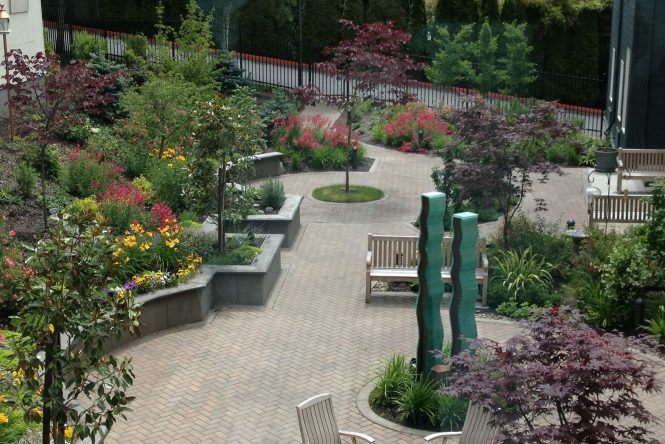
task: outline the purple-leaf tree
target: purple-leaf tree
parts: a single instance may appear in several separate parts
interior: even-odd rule
[[[642,396],[660,391],[662,385],[642,354],[655,351],[656,341],[650,337],[624,337],[617,334],[600,332],[593,329],[583,322],[578,312],[566,307],[553,307],[536,313],[535,318],[522,322],[525,332],[510,339],[502,346],[492,341],[479,339],[471,341],[471,347],[464,352],[451,358],[452,371],[450,384],[445,392],[491,408],[493,412],[492,421],[500,429],[499,443],[642,443],[653,442],[646,425],[657,420],[644,406]]]
[[[445,154],[445,158],[457,160],[446,162],[445,168],[435,168],[432,177],[438,190],[457,197],[458,203],[470,199],[482,207],[491,207],[497,204],[504,219],[503,239],[506,244],[512,219],[519,209],[535,180],[545,183],[551,174],[564,174],[559,166],[548,161],[546,155],[549,147],[572,133],[573,127],[569,122],[558,118],[558,112],[552,104],[546,103],[534,106],[528,112],[510,120],[500,112],[480,98],[476,98],[473,106],[454,112],[452,116],[459,144],[463,144],[465,149],[461,150],[452,145]],[[537,203],[537,209],[546,209],[542,200]]]
[[[377,102],[403,102],[410,99],[406,86],[411,82],[408,72],[422,67],[407,55],[401,52],[404,45],[410,41],[411,35],[407,32],[397,29],[392,22],[380,22],[357,24],[350,20],[343,20],[338,22],[353,33],[353,37],[342,41],[337,46],[324,48],[323,54],[330,59],[317,65],[316,67],[328,74],[342,80],[344,89],[337,94],[323,95],[310,85],[299,89],[303,96],[311,98],[318,97],[323,101],[343,111],[346,115],[348,130],[347,144],[353,156],[358,155],[351,141],[352,134],[353,110],[357,100],[371,99]],[[349,192],[349,163],[347,160],[346,171],[346,191]]]
[[[12,86],[11,104],[17,113],[19,131],[36,140],[41,146],[41,182],[44,216],[44,228],[47,229],[47,213],[45,201],[45,184],[44,159],[46,146],[61,129],[77,122],[82,111],[91,114],[99,114],[103,107],[110,104],[114,99],[112,95],[104,92],[122,73],[114,73],[96,77],[93,69],[87,67],[85,61],[76,61],[65,67],[61,67],[57,57],[40,52],[33,56],[24,55],[20,50],[14,50],[10,53],[8,61],[9,81]]]

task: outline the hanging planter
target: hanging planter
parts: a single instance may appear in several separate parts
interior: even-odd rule
[[[598,148],[594,150],[595,156],[595,170],[600,172],[607,173],[615,172],[617,167],[617,162],[618,150],[613,148]]]

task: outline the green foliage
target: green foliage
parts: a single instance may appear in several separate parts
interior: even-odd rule
[[[186,16],[181,18],[181,23],[175,40],[179,47],[179,56],[174,69],[183,79],[196,85],[210,85],[213,81],[213,65],[207,61],[209,49],[214,46],[211,27],[213,18],[212,14],[205,15],[195,0],[189,0],[186,6]]]
[[[154,195],[154,188],[151,182],[144,176],[140,175],[140,176],[136,177],[132,180],[132,184],[142,192],[145,198],[147,204],[152,204],[152,199]]]
[[[250,265],[261,252],[262,248],[247,244],[243,244],[233,247],[229,246],[227,251],[220,255],[214,255],[208,258],[206,262],[212,265]]]
[[[249,84],[248,80],[243,77],[244,70],[239,68],[237,63],[230,52],[224,51],[219,53],[219,57],[214,62],[214,67],[213,74],[218,85],[218,88],[221,93],[227,95],[233,93],[238,87],[245,86]]]
[[[106,58],[105,55],[92,54],[88,63],[86,66],[94,70],[96,77],[111,75],[116,75],[114,82],[105,88],[103,92],[113,98],[110,105],[102,108],[100,116],[108,122],[114,121],[116,119],[127,116],[119,105],[120,96],[129,88],[130,83],[130,79],[127,74],[127,65],[114,62]]]
[[[661,343],[665,345],[665,306],[659,306],[657,311],[647,322],[644,326],[644,329],[650,334],[656,337]]]
[[[440,394],[437,396],[438,400],[438,424],[442,431],[458,431],[462,430],[465,421],[468,408],[469,401],[446,394]]]
[[[404,355],[399,353],[393,355],[384,362],[382,367],[377,371],[376,382],[376,394],[373,400],[373,405],[378,406],[396,406],[398,401],[410,386],[415,376],[415,369],[406,359]]]
[[[416,380],[413,380],[397,401],[398,410],[401,420],[408,424],[418,427],[426,427],[436,424],[438,409],[438,401],[436,392],[438,385],[435,381],[420,377]]]
[[[477,62],[476,69],[477,73],[475,78],[478,89],[482,92],[496,91],[500,80],[500,76],[496,68],[498,44],[498,38],[493,35],[491,27],[487,19],[483,24],[478,35],[477,45],[475,49]]]
[[[117,175],[113,170],[113,166],[100,158],[91,152],[77,148],[69,156],[63,183],[65,189],[72,195],[76,197],[82,197],[95,196],[99,193],[104,191],[108,185]]]
[[[536,80],[535,64],[529,61],[529,55],[532,51],[532,47],[529,45],[526,33],[526,24],[505,23],[503,37],[505,41],[505,56],[499,59],[499,61],[503,67],[500,72],[500,76],[505,86],[500,92],[521,96],[528,96],[528,89],[530,84]]]
[[[276,121],[287,117],[291,115],[297,114],[297,105],[293,99],[286,90],[279,88],[273,89],[271,98],[258,106],[258,114],[264,126],[263,131],[264,138],[268,146],[272,146],[272,132]]]
[[[436,45],[439,49],[434,59],[431,67],[424,68],[430,81],[446,85],[451,85],[468,86],[472,85],[476,75],[472,62],[474,58],[474,27],[471,23],[463,26],[453,37],[446,26],[439,27],[435,41]]]
[[[41,174],[42,170],[42,160],[44,163],[44,174],[46,179],[57,179],[62,169],[61,161],[57,149],[55,145],[48,145],[44,151],[44,155],[42,158],[40,145],[22,141],[20,142],[19,147],[24,153],[24,160],[37,171]]]
[[[72,120],[68,125],[61,128],[58,132],[58,137],[63,140],[81,145],[86,145],[89,137],[92,135],[92,127],[89,118],[84,115],[79,115],[77,119]]]
[[[543,307],[527,302],[518,303],[514,300],[508,300],[498,305],[496,312],[501,315],[516,319],[524,319],[533,317],[533,312]]]
[[[187,166],[185,162],[172,159],[160,159],[152,157],[148,159],[145,178],[151,184],[153,193],[152,197],[152,201],[165,203],[177,213],[187,208],[186,196],[183,193],[183,189],[187,186],[188,176]]]
[[[148,51],[148,41],[147,37],[140,33],[138,34],[131,34],[126,37],[125,42],[124,55],[126,59],[129,52],[134,58],[138,57],[142,59],[146,58]]]
[[[649,250],[658,260],[661,264],[665,265],[665,180],[659,179],[652,184],[652,193],[649,199],[654,208],[650,218],[644,225],[644,229],[646,245]]]
[[[104,350],[105,341],[110,337],[120,337],[121,332],[128,328],[133,331],[138,327],[138,309],[131,294],[120,290],[109,293],[117,269],[113,252],[116,246],[110,233],[96,223],[78,222],[65,215],[57,220],[48,238],[39,241],[27,260],[34,272],[21,299],[20,313],[13,321],[14,328],[22,335],[13,345],[18,364],[16,369],[26,376],[18,382],[11,394],[12,399],[26,411],[45,405],[50,406],[50,417],[44,412],[43,420],[47,428],[58,431],[57,424],[68,423],[73,427],[74,433],[82,438],[96,435],[102,426],[110,427],[118,418],[124,416],[133,397],[127,395],[126,390],[133,382],[134,376],[129,359],[117,359]],[[67,407],[77,398],[89,400],[81,411]],[[44,350],[44,362],[40,361],[34,350]],[[86,353],[71,353],[72,350],[84,350]],[[46,382],[41,377],[42,371],[46,372]],[[54,442],[62,442],[57,433]],[[67,347],[60,346],[64,337]]]
[[[30,198],[33,194],[33,190],[37,180],[37,173],[32,166],[25,162],[21,162],[18,167],[17,171],[16,180],[16,190],[22,197],[26,198]]]
[[[106,39],[83,31],[78,31],[73,33],[73,46],[72,50],[74,59],[82,59],[89,60],[93,54],[106,57],[107,51],[107,44]]]
[[[271,207],[276,210],[281,207],[286,198],[283,185],[281,181],[270,178],[262,183],[258,191],[260,202],[262,208]]]
[[[515,302],[535,302],[542,295],[547,293],[551,290],[553,283],[552,277],[550,272],[553,268],[552,264],[547,263],[543,257],[532,253],[530,247],[522,251],[506,250],[502,251],[495,257],[495,261],[498,267],[498,274],[495,278],[501,280],[503,286],[508,292],[509,300]]]
[[[81,199],[75,199],[65,207],[64,212],[71,215],[74,219],[81,220],[91,221],[97,219],[100,213],[99,205],[96,198],[91,196]]]

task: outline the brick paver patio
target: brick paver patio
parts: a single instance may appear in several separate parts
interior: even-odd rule
[[[302,400],[321,392],[332,392],[339,425],[344,429],[366,432],[382,443],[423,443],[422,437],[388,430],[371,422],[361,415],[356,405],[356,395],[373,377],[380,362],[394,352],[403,352],[409,357],[415,354],[417,335],[413,295],[377,295],[371,304],[364,304],[364,265],[367,233],[388,234],[417,234],[410,223],[417,216],[420,193],[431,190],[430,170],[438,159],[369,147],[367,153],[378,161],[371,173],[352,173],[352,183],[380,186],[387,194],[386,200],[367,204],[330,204],[314,201],[309,195],[316,186],[343,181],[343,173],[324,173],[283,176],[286,192],[306,195],[302,210],[303,226],[300,239],[293,248],[282,252],[283,279],[272,305],[259,309],[237,307],[221,309],[212,320],[204,324],[165,332],[142,339],[117,352],[132,356],[137,379],[131,393],[137,397],[127,421],[118,421],[107,439],[108,443],[300,443],[295,407]],[[548,194],[550,206],[549,218],[560,221],[572,218],[584,221],[583,171],[573,170],[565,178],[553,178],[549,194],[540,189],[535,192]],[[479,334],[497,340],[505,340],[516,332],[517,327],[510,323],[480,320]],[[660,418],[665,415],[665,396],[648,399],[651,408]],[[659,362],[661,374],[665,374],[665,367]],[[665,427],[656,430],[665,437]]]

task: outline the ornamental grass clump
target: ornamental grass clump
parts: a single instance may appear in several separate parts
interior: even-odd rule
[[[511,338],[503,345],[486,339],[472,340],[470,348],[451,358],[450,385],[443,392],[492,408],[492,420],[499,428],[498,443],[529,442],[606,443],[647,443],[652,441],[648,425],[658,420],[643,404],[644,395],[661,392],[661,383],[643,355],[654,351],[657,344],[653,337],[627,337],[594,329],[585,324],[577,311],[568,308],[555,306],[537,313],[535,318],[521,322],[525,332]]]

